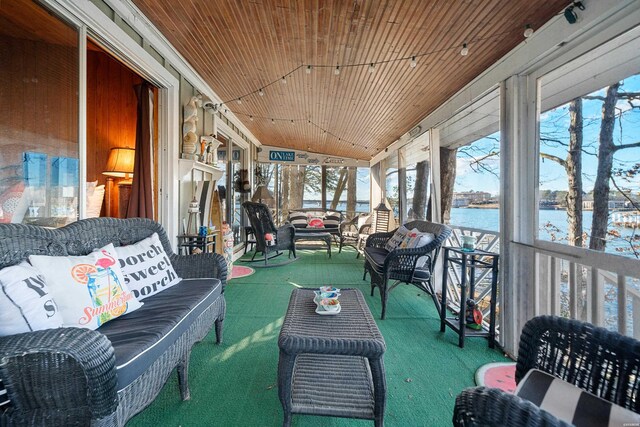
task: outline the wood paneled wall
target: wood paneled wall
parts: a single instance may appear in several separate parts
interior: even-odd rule
[[[107,176],[102,174],[106,165],[110,149],[122,147],[135,148],[137,109],[137,103],[134,86],[143,82],[141,77],[107,54],[98,50],[89,50],[87,57],[87,181],[98,181],[98,185],[107,184]],[[118,217],[118,191],[115,185],[113,191],[109,192],[111,211],[105,212],[106,200],[103,206],[102,215]]]

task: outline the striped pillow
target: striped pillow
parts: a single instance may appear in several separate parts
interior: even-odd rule
[[[1,413],[8,408],[10,404],[10,400],[8,399],[7,392],[5,388],[1,379],[0,380],[0,413]]]
[[[389,239],[385,245],[385,249],[390,252],[398,248],[405,239],[407,235],[410,231],[402,224],[395,232],[393,236]]]
[[[640,425],[640,415],[603,399],[555,377],[545,372],[535,369],[531,369],[519,384],[515,394],[524,399],[529,401],[558,418],[577,427],[598,426],[627,426]]]
[[[340,216],[338,213],[334,212],[329,212],[324,218],[324,227],[327,228],[338,228],[340,224]]]
[[[304,213],[295,211],[291,211],[289,214],[289,222],[296,228],[306,228],[307,226],[307,215]]]

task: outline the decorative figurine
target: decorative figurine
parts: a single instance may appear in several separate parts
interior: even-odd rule
[[[478,307],[477,303],[472,299],[468,299],[466,302],[465,318],[466,326],[470,328],[478,330],[482,329],[483,316],[481,311]]]

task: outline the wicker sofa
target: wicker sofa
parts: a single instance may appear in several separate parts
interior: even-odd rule
[[[76,328],[58,328],[0,337],[0,379],[4,382],[10,402],[7,409],[0,413],[0,425],[35,425],[58,426],[76,425],[121,426],[153,401],[176,366],[182,400],[190,399],[187,374],[192,345],[204,338],[215,324],[217,343],[221,341],[226,305],[223,293],[227,275],[226,263],[218,253],[180,256],[173,253],[165,232],[158,223],[144,219],[126,219],[96,218],[79,221],[57,230],[18,224],[0,224],[0,268],[16,264],[34,254],[62,256],[87,254],[96,248],[112,243],[116,246],[129,245],[158,233],[163,247],[177,273],[183,281],[144,300],[144,305],[134,312],[110,321],[96,330]]]

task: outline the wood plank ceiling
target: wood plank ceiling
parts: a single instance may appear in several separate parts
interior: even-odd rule
[[[525,24],[537,29],[569,4],[566,0],[533,1],[529,0],[350,0],[132,0],[136,5],[157,27],[226,103],[224,107],[234,112],[263,144],[272,145],[367,160],[413,128],[417,123],[489,66],[524,40]],[[465,56],[459,54],[465,41],[470,52]],[[415,56],[416,66],[410,67],[411,56]],[[310,75],[306,72],[308,64],[312,66]],[[285,75],[287,84],[280,83]]]

